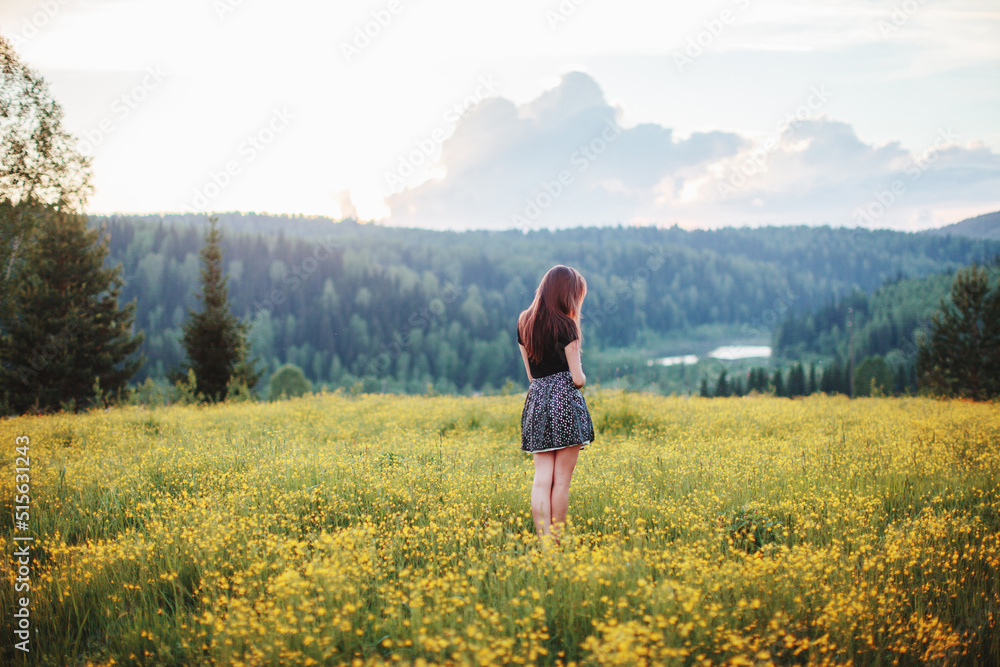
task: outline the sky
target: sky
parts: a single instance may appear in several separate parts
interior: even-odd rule
[[[921,230],[1000,209],[1000,5],[992,1],[734,0],[700,3],[627,0],[511,0],[493,3],[452,0],[381,0],[358,2],[295,0],[6,0],[0,6],[0,33],[12,41],[21,58],[45,77],[82,152],[92,157],[94,192],[86,209],[94,214],[240,211],[344,217],[439,229],[526,229],[621,224],[698,227],[804,224]]]

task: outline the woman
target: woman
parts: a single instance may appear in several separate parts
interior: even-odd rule
[[[541,537],[552,537],[557,545],[567,515],[569,486],[578,455],[594,438],[594,429],[587,405],[580,390],[586,382],[581,363],[580,348],[582,336],[579,322],[582,303],[586,293],[586,281],[577,271],[567,266],[557,265],[549,270],[541,280],[532,304],[519,315],[517,329],[519,346],[530,384],[521,416],[521,449],[533,455],[535,467],[531,506],[536,529]]]

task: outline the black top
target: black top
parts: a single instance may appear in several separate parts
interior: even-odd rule
[[[578,338],[574,332],[569,339],[558,341],[558,344],[549,346],[545,352],[541,361],[537,362],[529,360],[529,366],[532,378],[540,378],[560,372],[570,370],[566,359],[564,347],[568,344]],[[517,331],[517,339],[519,344],[523,345],[523,341],[519,329]]]

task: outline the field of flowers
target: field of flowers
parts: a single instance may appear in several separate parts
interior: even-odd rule
[[[241,403],[208,407],[130,408],[0,421],[3,563],[13,563],[15,486],[15,437],[30,436],[30,601],[31,654],[14,650],[15,567],[4,567],[2,662],[45,664],[291,664],[782,665],[997,665],[1000,645],[1000,406],[913,398],[683,398],[587,389],[598,437],[580,456],[570,490],[569,522],[564,543],[543,555],[534,533],[529,504],[533,459],[519,450],[519,418],[524,396],[469,397],[325,394],[270,404]]]

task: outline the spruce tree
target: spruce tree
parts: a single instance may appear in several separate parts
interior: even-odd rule
[[[836,389],[835,375],[836,361],[837,360],[833,359],[824,364],[819,384],[819,390],[824,393],[829,394],[835,393]]]
[[[18,414],[29,410],[52,411],[67,403],[81,409],[90,406],[96,397],[95,382],[102,395],[119,392],[142,365],[143,359],[131,357],[143,340],[143,333],[133,334],[134,301],[119,309],[118,300],[122,286],[121,267],[105,268],[104,262],[108,252],[108,242],[97,229],[88,229],[86,216],[49,207],[46,214],[41,216],[24,254],[25,264],[31,269],[21,273],[10,294],[12,309],[0,319],[0,402]]]
[[[834,394],[838,393],[848,395],[849,391],[847,376],[848,361],[841,361],[840,357],[836,357],[830,361],[828,368],[823,372],[823,390],[829,394]]]
[[[904,362],[897,366],[895,370],[896,380],[896,395],[910,395],[913,388],[910,383],[912,369],[912,365]]]
[[[917,369],[920,387],[938,395],[969,398],[976,400],[988,399],[1000,395],[1000,285],[991,292],[986,270],[974,265],[957,272],[948,301],[942,299],[939,311],[932,316],[931,334],[928,339],[920,341],[917,358]]]
[[[1000,398],[1000,278],[994,288],[988,295],[984,303],[982,327],[983,376],[982,391],[984,397],[995,399]]]
[[[717,381],[715,396],[724,397],[730,396],[730,391],[727,380],[727,373],[725,369],[720,371],[720,374]]]
[[[774,372],[772,383],[774,388],[774,394],[777,396],[782,397],[787,395],[785,391],[781,368],[777,368]]]
[[[855,372],[854,389],[857,396],[871,396],[873,388],[881,395],[892,394],[895,380],[891,367],[880,355],[874,355],[865,358],[858,366]]]
[[[803,365],[799,362],[792,366],[789,372],[788,389],[788,395],[793,397],[806,395],[806,382],[805,373]]]
[[[189,362],[189,368],[194,371],[196,384],[195,391],[210,401],[218,401],[226,399],[232,379],[253,389],[261,375],[247,358],[247,324],[237,319],[230,311],[226,282],[229,275],[223,275],[222,266],[221,234],[215,217],[211,217],[209,226],[200,255],[203,265],[201,272],[202,292],[198,297],[202,305],[201,312],[188,311],[189,317],[183,328],[182,340]],[[188,368],[173,374],[173,378],[186,377]]]

